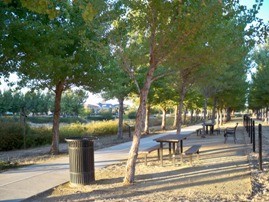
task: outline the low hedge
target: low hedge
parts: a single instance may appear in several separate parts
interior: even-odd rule
[[[27,121],[34,123],[41,124],[48,123],[52,123],[53,121],[53,117],[27,117]],[[77,123],[77,122],[81,123],[85,123],[87,122],[86,120],[79,117],[60,117],[60,122],[63,123]]]
[[[76,123],[64,125],[60,127],[60,142],[65,142],[65,138],[72,137],[92,136],[113,135],[117,135],[118,124],[118,120],[111,120],[109,121],[104,121],[92,122],[87,124],[81,123]],[[0,151],[5,151],[17,149],[21,149],[24,147],[23,126],[18,122],[0,122]],[[26,124],[26,131],[25,142],[26,148],[36,147],[38,146],[51,144],[52,138],[52,127],[30,127]],[[128,130],[127,126],[124,125],[124,131]]]
[[[15,149],[20,149],[23,145],[23,126],[17,122],[0,122],[0,151],[3,151]]]

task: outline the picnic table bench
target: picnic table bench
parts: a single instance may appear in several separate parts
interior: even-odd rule
[[[152,152],[157,150],[158,158],[159,161],[160,159],[160,145],[158,144],[147,148],[145,148],[139,151],[139,154],[143,154],[144,156],[145,161],[145,165],[147,165],[147,158],[148,154],[150,154]]]
[[[196,153],[197,154],[197,158],[199,161],[199,151],[202,145],[194,145],[192,146],[184,152],[186,154],[184,155],[190,156],[190,163],[192,166],[192,155]]]

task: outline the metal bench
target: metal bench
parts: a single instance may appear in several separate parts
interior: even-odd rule
[[[158,160],[160,160],[160,146],[159,144],[157,145],[152,146],[148,148],[146,148],[144,149],[139,151],[139,154],[143,154],[145,159],[145,165],[147,165],[147,155],[151,153],[153,151],[157,150],[158,156]]]
[[[190,156],[190,164],[193,165],[192,162],[192,155],[196,153],[197,155],[197,160],[199,160],[199,151],[202,145],[194,145],[192,146],[184,152],[186,154],[184,155]]]
[[[232,136],[234,138],[234,142],[236,145],[236,131],[238,124],[237,122],[236,125],[236,126],[232,128],[229,128],[229,127],[224,130],[224,136],[225,140],[224,142],[225,144],[228,138],[228,136]]]

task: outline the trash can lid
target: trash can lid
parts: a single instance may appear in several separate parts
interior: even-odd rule
[[[68,137],[70,138],[65,138],[65,141],[69,142],[78,141],[93,141],[98,138],[92,137]]]

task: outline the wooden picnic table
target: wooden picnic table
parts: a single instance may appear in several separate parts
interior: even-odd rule
[[[210,134],[213,134],[214,131],[214,126],[215,124],[212,123],[205,123],[205,126],[206,128],[205,128],[206,129],[205,132],[206,132],[206,134],[209,134],[209,131],[210,131]],[[210,128],[210,129],[209,128]],[[209,130],[208,130],[209,129]]]
[[[165,143],[169,143],[169,156],[171,160],[171,145],[173,149],[173,155],[177,154],[176,153],[176,143],[177,145],[180,141],[180,152],[182,155],[183,151],[183,140],[187,138],[191,134],[186,135],[180,134],[170,134],[166,135],[156,139],[154,139],[155,141],[160,143],[160,157],[162,167],[163,165],[163,144]]]

